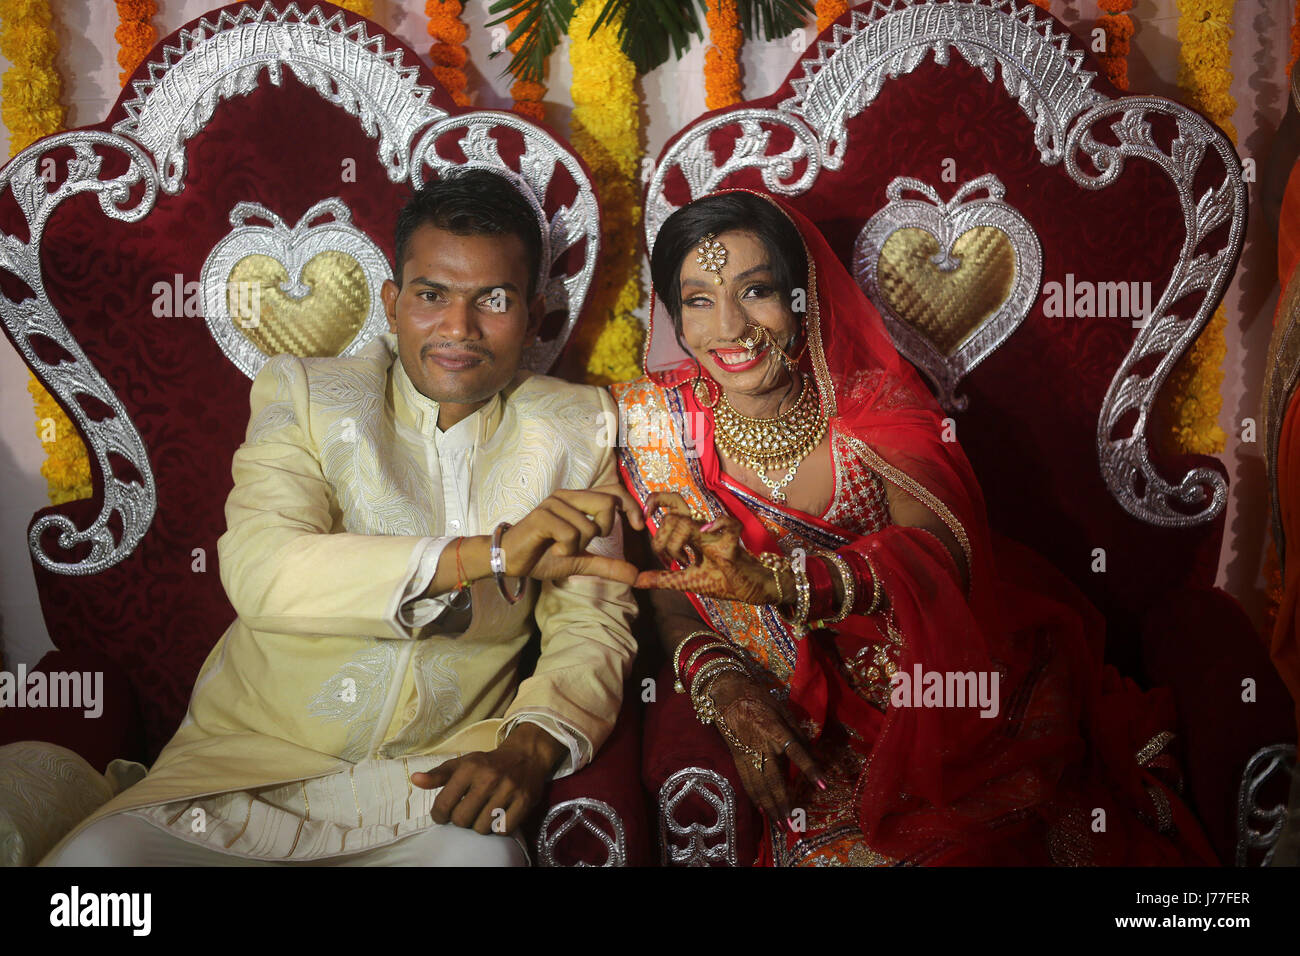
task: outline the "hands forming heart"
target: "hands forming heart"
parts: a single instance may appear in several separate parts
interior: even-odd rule
[[[676,563],[680,569],[673,571],[641,571],[633,586],[643,589],[663,589],[691,592],[698,595],[759,605],[777,603],[781,596],[772,572],[747,550],[741,538],[742,525],[729,515],[707,522],[700,520],[677,492],[657,492],[647,498],[643,511],[649,519],[658,511],[662,512],[651,546],[656,556],[666,564]]]

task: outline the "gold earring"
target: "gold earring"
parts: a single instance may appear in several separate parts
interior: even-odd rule
[[[697,249],[697,262],[704,271],[713,273],[715,278],[715,284],[720,285],[724,282],[721,272],[727,261],[728,253],[726,247],[711,233],[703,237],[700,245]]]

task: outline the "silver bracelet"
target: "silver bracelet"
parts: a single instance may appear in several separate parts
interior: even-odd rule
[[[518,602],[523,593],[525,585],[522,580],[513,597],[508,591],[505,581],[505,558],[501,543],[503,532],[513,526],[508,522],[501,522],[495,528],[492,535],[490,554],[490,567],[503,598],[512,605]]]

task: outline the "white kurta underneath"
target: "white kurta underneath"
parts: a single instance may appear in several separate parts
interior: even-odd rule
[[[139,846],[132,856],[154,856],[157,863],[177,865],[280,863],[379,865],[528,865],[525,843],[517,836],[483,835],[456,826],[435,824],[429,813],[439,791],[416,788],[409,779],[412,772],[432,769],[448,757],[365,759],[346,771],[255,791],[236,791],[135,810],[101,820],[75,839],[57,861],[63,865],[95,865],[96,843],[120,844],[128,833],[154,847]],[[140,821],[151,825],[167,843],[159,844],[137,825]],[[139,859],[130,862],[147,865],[155,860]]]

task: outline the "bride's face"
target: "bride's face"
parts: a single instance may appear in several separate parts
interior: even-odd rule
[[[775,349],[764,339],[751,349],[739,343],[742,339],[755,337],[752,325],[761,325],[769,331],[772,339],[786,347],[799,328],[797,318],[776,286],[766,247],[754,233],[730,230],[715,237],[726,249],[726,262],[720,271],[723,281],[718,285],[714,272],[705,271],[694,250],[686,255],[679,274],[682,309],[682,338],[693,354],[728,395],[761,395],[786,384],[790,378]]]

